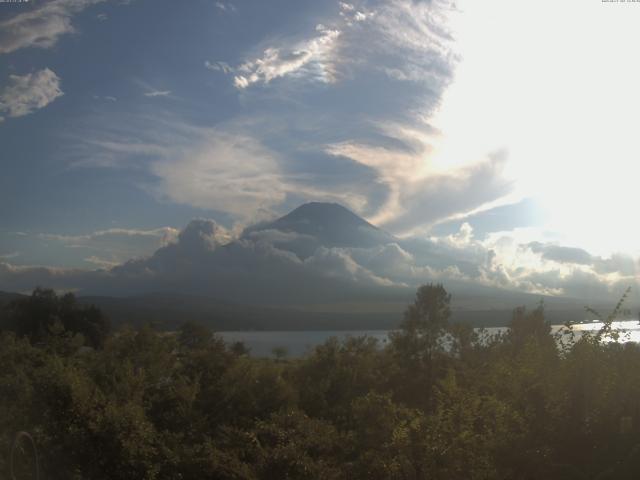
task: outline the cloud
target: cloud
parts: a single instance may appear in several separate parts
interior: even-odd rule
[[[586,251],[584,249],[557,245],[544,244],[540,242],[532,242],[527,245],[533,252],[541,254],[543,258],[549,260],[561,263],[571,263],[575,264],[588,265],[592,264],[593,260],[592,256]]]
[[[158,249],[178,239],[179,230],[171,227],[163,227],[149,230],[114,228],[97,231],[83,235],[64,235],[45,233],[38,234],[37,238],[47,243],[51,249],[57,245],[67,249],[74,249],[85,261],[106,267],[110,267],[124,262],[132,258],[148,256]]]
[[[160,180],[159,191],[175,202],[192,205],[207,209],[227,212],[242,217],[253,215],[257,210],[268,209],[284,200],[287,189],[283,182],[276,154],[272,152],[250,137],[212,130],[204,134],[201,144],[188,151],[180,158],[171,157],[153,164],[150,169]]]
[[[17,266],[6,263],[0,262],[0,290],[16,292],[21,292],[30,291],[39,286],[46,285],[56,289],[65,290],[74,290],[78,288],[89,289],[98,281],[98,282],[108,275],[104,272],[95,272],[79,269],[65,269],[41,266]]]
[[[233,240],[229,231],[212,220],[197,219],[190,222],[173,241],[159,248],[150,256],[130,260],[115,266],[101,255],[88,256],[86,260],[101,266],[100,270],[87,270],[40,267],[19,267],[0,262],[0,290],[28,290],[39,284],[62,289],[74,289],[83,293],[128,294],[157,291],[170,291],[214,295],[218,298],[251,303],[295,302],[305,300],[341,296],[359,289],[377,288],[393,286],[393,282],[378,276],[355,262],[346,249],[319,247],[312,256],[302,260],[294,253],[274,246],[266,236],[247,237]],[[82,241],[90,241],[83,236]]]
[[[344,2],[338,2],[341,12],[353,12],[355,9],[355,7],[351,4]]]
[[[343,160],[345,169],[351,161],[372,171],[377,189],[376,200],[366,191],[366,203],[357,211],[369,210],[368,218],[395,233],[406,234],[450,218],[460,217],[494,203],[511,193],[512,186],[502,175],[506,156],[489,152],[472,163],[453,169],[434,168],[431,158],[439,132],[430,124],[430,119],[453,76],[458,57],[454,50],[453,36],[448,29],[448,17],[456,8],[450,1],[416,2],[408,0],[393,0],[385,2],[370,2],[365,5],[339,2],[338,17],[319,23],[316,35],[301,39],[291,38],[267,44],[263,54],[233,69],[235,86],[243,91],[257,84],[266,85],[276,78],[316,80],[331,83],[332,95],[326,104],[308,105],[316,111],[318,120],[313,120],[315,130],[324,132],[311,140],[324,153]],[[283,80],[282,97],[298,91]],[[394,91],[393,101],[388,101],[381,92]],[[293,127],[289,134],[300,136],[300,132]],[[296,97],[295,102],[305,103],[305,97]],[[330,137],[343,139],[331,142]],[[297,124],[310,121],[306,118]]]
[[[73,16],[89,6],[105,0],[53,0],[48,2],[43,2],[35,8],[18,14],[0,22],[0,54],[12,52],[27,47],[49,48],[53,47],[61,36],[75,31],[71,21]]]
[[[121,116],[106,118],[104,114],[92,130],[81,131],[76,144],[64,155],[74,168],[112,168],[147,172],[150,178],[138,186],[161,200],[184,204],[211,211],[227,213],[236,220],[245,223],[275,216],[278,207],[290,198],[310,198],[320,201],[331,201],[357,207],[365,202],[363,193],[349,191],[343,183],[320,184],[313,176],[290,171],[287,157],[266,146],[264,142],[254,136],[255,125],[238,123],[221,124],[213,128],[199,127],[174,116],[158,114],[154,116]]]
[[[358,288],[376,288],[392,286],[393,282],[378,276],[355,262],[345,249],[318,247],[313,255],[303,260],[291,251],[274,246],[269,240],[276,238],[274,232],[261,236],[255,235],[229,241],[228,231],[211,220],[193,220],[180,234],[177,241],[160,249],[147,259],[138,259],[113,268],[109,273],[114,277],[124,279],[128,282],[138,282],[136,289],[174,289],[196,293],[214,295],[218,298],[253,303],[257,301],[294,303],[301,298],[321,298],[326,295],[340,295]],[[281,239],[292,235],[282,232]]]
[[[503,197],[512,191],[512,183],[501,175],[507,158],[500,155],[494,155],[477,163],[445,171],[429,170],[429,164],[421,154],[426,148],[414,152],[399,148],[378,147],[346,142],[328,146],[327,152],[333,155],[345,157],[374,169],[378,174],[379,181],[387,186],[389,194],[386,204],[371,220],[397,234],[410,233],[417,228],[427,228],[431,225],[453,218],[463,216]]]
[[[233,13],[237,11],[237,10],[236,6],[229,2],[217,1],[214,3],[215,7],[224,12],[228,12]]]
[[[207,60],[204,64],[207,69],[214,71],[219,71],[225,74],[228,74],[233,72],[233,70],[231,66],[225,62],[217,61],[219,62],[211,62]]]
[[[93,95],[93,99],[98,100],[103,100],[111,102],[115,102],[117,101],[117,97],[111,96],[105,96]]]
[[[475,243],[490,253],[490,261],[487,268],[482,271],[485,280],[524,290],[580,298],[617,300],[616,296],[627,287],[639,285],[638,263],[628,256],[617,254],[607,258],[598,257],[582,249],[564,246],[559,244],[527,241],[523,242],[518,238],[534,236],[540,238],[540,232],[516,229],[512,232],[506,232],[489,235],[484,241]]]
[[[202,250],[206,251],[213,250],[217,247],[229,243],[233,237],[229,231],[212,220],[202,219],[195,219],[190,222],[185,229],[178,234],[176,245],[188,252],[192,253]]]
[[[392,1],[336,5],[332,16],[316,19],[317,28],[303,35],[291,33],[261,41],[244,56],[246,60],[232,66],[223,62],[204,61],[205,68],[229,75],[246,98],[242,113],[211,128],[202,128],[184,120],[187,116],[161,114],[150,105],[147,115],[98,119],[92,131],[78,136],[80,144],[68,156],[76,166],[121,168],[142,171],[153,177],[140,186],[158,198],[228,214],[245,221],[255,215],[274,214],[305,201],[337,201],[398,233],[470,211],[497,197],[505,192],[501,181],[482,174],[486,169],[499,176],[501,163],[487,161],[446,173],[430,170],[431,138],[438,133],[428,122],[453,74],[456,59],[447,27],[437,23],[452,10],[447,2]],[[430,74],[415,82],[387,75],[384,68],[406,71],[418,68]],[[424,191],[450,193],[446,202],[431,204],[424,219],[420,202],[431,200]],[[479,194],[468,204],[461,204],[457,181]],[[146,92],[156,90],[138,81]],[[479,181],[488,180],[484,193]]]
[[[153,91],[146,92],[145,91],[144,96],[149,97],[163,97],[171,95],[171,91],[167,90],[151,90]]]
[[[382,71],[397,79],[429,84],[432,88],[441,89],[451,82],[453,66],[458,62],[458,56],[453,48],[453,36],[448,27],[450,13],[457,11],[454,2],[438,0],[427,2],[416,2],[412,0],[397,0],[382,3],[372,21],[376,27],[375,47],[391,55],[400,48],[404,58],[396,56],[380,67]]]
[[[381,277],[360,265],[352,258],[347,249],[339,248],[333,248],[319,247],[313,255],[304,261],[304,265],[312,268],[322,273],[328,277],[333,277],[342,279],[354,284],[370,284],[378,286],[393,286],[394,284],[391,280]]]
[[[559,250],[566,255],[551,259],[543,254],[553,250],[551,244],[532,245],[520,241],[527,232],[504,232],[479,240],[474,237],[473,229],[465,223],[457,233],[440,237],[397,239],[380,237],[380,243],[369,247],[349,246],[340,247],[324,245],[318,236],[276,229],[273,224],[258,227],[239,237],[212,220],[195,219],[180,232],[170,231],[170,239],[151,255],[132,259],[114,266],[113,260],[100,253],[85,257],[86,261],[100,266],[100,271],[38,267],[19,267],[0,262],[0,290],[25,290],[41,284],[63,289],[77,289],[83,293],[132,294],[156,291],[168,291],[207,295],[222,299],[247,303],[284,303],[334,301],[386,294],[405,294],[424,282],[441,281],[452,291],[462,293],[482,292],[485,296],[506,298],[507,292],[526,292],[541,295],[587,297],[591,301],[616,301],[616,295],[630,285],[637,285],[636,262],[623,256],[604,259],[594,257],[591,265],[566,262],[575,252]],[[78,238],[64,237],[70,246],[97,245],[111,235],[157,236],[160,232],[132,231],[105,231]],[[314,249],[302,258],[298,252],[302,240]],[[483,286],[494,290],[477,290]]]
[[[450,82],[453,68],[458,59],[452,47],[454,38],[448,29],[449,15],[457,10],[454,2],[443,0],[432,2],[417,2],[410,0],[369,1],[366,6],[356,6],[350,3],[338,2],[338,16],[316,24],[316,35],[289,37],[262,47],[262,55],[258,55],[235,68],[234,85],[242,90],[257,82],[268,83],[273,79],[285,76],[313,78],[331,82],[340,77],[349,77],[356,71],[365,69],[382,72],[393,79],[428,84],[436,93]]]
[[[85,262],[96,265],[101,268],[107,269],[118,265],[120,262],[103,258],[93,255],[85,258],[84,259]]]
[[[329,28],[319,23],[316,27],[317,35],[311,38],[295,44],[293,48],[271,47],[265,49],[262,56],[244,63],[235,68],[234,86],[239,89],[244,89],[255,83],[262,83],[267,84],[277,78],[289,75],[310,75],[314,78],[323,82],[331,82],[333,78],[330,62],[330,55],[340,34],[339,30]]]
[[[434,164],[432,157],[439,131],[429,122],[453,76],[457,60],[447,22],[454,7],[447,1],[422,2],[391,0],[335,4],[332,14],[313,20],[317,27],[266,38],[248,50],[239,63],[204,61],[204,67],[228,75],[242,93],[242,113],[206,129],[184,120],[190,112],[181,112],[170,117],[149,106],[147,114],[137,117],[124,115],[97,121],[93,132],[77,136],[82,144],[68,156],[76,166],[121,168],[151,175],[140,186],[160,199],[229,214],[236,220],[249,221],[258,211],[260,216],[276,214],[307,200],[334,201],[344,204],[395,234],[425,231],[438,222],[461,217],[498,203],[511,193],[511,183],[503,177],[506,155],[488,153],[469,163],[450,168]],[[142,84],[145,92],[156,90]]]
[[[46,106],[59,97],[63,95],[60,85],[60,78],[51,70],[47,68],[28,74],[22,76],[14,75],[9,75],[9,83],[0,93],[0,113],[4,113],[10,117],[20,117],[31,113]]]

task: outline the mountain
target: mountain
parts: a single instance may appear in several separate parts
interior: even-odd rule
[[[262,229],[271,229],[314,237],[325,247],[356,247],[365,248],[396,241],[395,237],[371,224],[341,205],[334,203],[311,202],[300,206],[288,214],[262,227]]]
[[[363,265],[362,262],[388,262],[390,258],[385,246],[395,244],[394,237],[370,224],[342,206],[326,203],[311,203],[303,205],[290,213],[272,222],[256,225],[248,229],[238,238],[229,242],[223,229],[211,220],[194,220],[179,234],[177,241],[159,249],[150,257],[131,260],[106,272],[95,273],[81,293],[95,295],[141,295],[151,292],[165,292],[206,296],[217,300],[256,305],[299,305],[313,303],[358,302],[375,298],[409,298],[411,291],[407,286],[382,277]],[[359,255],[365,255],[368,259],[355,259]]]
[[[7,305],[12,301],[23,297],[25,296],[17,293],[15,293],[0,291],[0,307]]]
[[[341,205],[334,203],[311,202],[304,204],[277,220],[252,226],[243,232],[243,238],[259,238],[265,236],[270,237],[274,246],[293,252],[303,259],[311,256],[319,247],[332,248],[367,248],[399,242],[394,236],[371,224]],[[278,231],[282,236],[272,234]]]

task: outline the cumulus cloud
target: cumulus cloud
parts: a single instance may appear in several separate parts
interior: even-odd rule
[[[404,294],[423,282],[442,281],[453,291],[472,293],[482,286],[494,290],[484,290],[483,295],[496,295],[500,292],[526,292],[540,295],[565,296],[610,301],[627,286],[637,284],[636,265],[631,259],[621,256],[604,259],[593,257],[590,265],[575,263],[570,255],[550,258],[544,254],[554,245],[522,243],[512,231],[477,240],[470,225],[464,223],[459,232],[447,236],[400,239],[378,237],[380,243],[369,246],[331,246],[319,236],[276,228],[277,222],[253,229],[238,237],[212,220],[195,219],[180,232],[170,231],[170,240],[151,255],[130,260],[115,266],[99,254],[90,256],[86,259],[102,268],[95,271],[38,267],[19,267],[0,262],[0,289],[28,289],[40,284],[66,289],[74,288],[84,292],[115,294],[130,294],[154,291],[171,291],[212,295],[217,298],[250,303],[290,303],[354,298],[366,292],[370,295],[393,292]],[[300,255],[300,241],[306,241],[314,248],[306,255]],[[82,242],[96,243],[88,236],[74,239],[72,245]],[[105,231],[94,237],[114,235]]]
[[[232,238],[232,234],[226,229],[212,220],[202,219],[194,219],[178,235],[175,244],[187,252],[193,253],[193,252],[214,250],[218,246],[229,243]]]
[[[0,54],[13,52],[19,49],[28,47],[49,48],[55,45],[61,36],[75,31],[72,22],[72,17],[90,5],[98,3],[105,0],[54,0],[47,2],[42,2],[36,8],[20,13],[0,22]]]
[[[391,280],[378,276],[371,271],[358,264],[351,256],[347,250],[342,248],[331,248],[319,247],[313,255],[305,260],[304,264],[320,272],[329,277],[334,277],[346,280],[356,284],[370,284],[384,286],[390,286],[395,285]]]
[[[46,106],[59,97],[63,95],[60,85],[60,78],[51,70],[47,68],[36,72],[27,74],[22,76],[18,75],[9,75],[9,82],[0,93],[0,113],[5,114],[10,117],[20,117],[31,113]]]
[[[532,242],[521,242],[518,238],[521,232],[515,231],[490,234],[482,241],[472,239],[468,244],[487,252],[489,261],[480,269],[482,279],[490,284],[501,285],[520,290],[579,298],[614,299],[627,287],[637,285],[640,278],[637,273],[637,262],[625,255],[616,254],[608,258],[595,256],[582,249],[564,246],[556,243]]]
[[[541,254],[544,259],[555,261],[561,263],[571,263],[585,265],[591,264],[593,260],[592,256],[586,251],[584,249],[550,244],[544,244],[540,242],[532,242],[527,245],[533,252]]]
[[[341,295],[359,288],[376,288],[394,286],[393,282],[378,276],[355,262],[346,249],[318,247],[310,257],[302,259],[293,252],[282,247],[282,241],[292,240],[291,232],[283,232],[279,235],[272,231],[262,235],[254,234],[227,242],[229,232],[211,220],[193,220],[180,234],[177,241],[160,249],[149,258],[130,261],[111,269],[111,274],[128,280],[141,282],[146,288],[167,288],[212,295],[221,298],[244,301],[250,303],[260,301],[294,303],[302,297],[307,298]],[[281,242],[281,247],[274,246],[270,239]]]
[[[294,302],[303,299],[343,296],[360,288],[377,288],[394,286],[393,282],[379,276],[360,265],[351,257],[347,249],[318,247],[313,255],[303,260],[291,251],[274,246],[268,239],[276,239],[275,234],[255,235],[233,240],[230,232],[212,220],[196,219],[191,222],[170,242],[147,257],[133,259],[113,267],[99,255],[87,258],[104,269],[94,271],[40,267],[20,267],[0,263],[0,290],[27,290],[41,284],[63,289],[76,289],[84,293],[129,294],[153,291],[172,291],[213,295],[217,298],[248,302]],[[292,236],[286,232],[282,232],[279,241]],[[84,237],[75,241],[88,241]]]

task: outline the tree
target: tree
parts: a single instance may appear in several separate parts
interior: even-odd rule
[[[404,391],[403,399],[415,403],[412,399],[423,398],[428,405],[435,378],[435,370],[434,365],[436,353],[442,350],[442,342],[449,324],[451,295],[447,293],[442,284],[428,284],[418,288],[414,303],[407,308],[400,330],[390,334],[391,344],[392,349],[398,361],[401,371],[398,380],[403,383],[398,387],[400,391]]]
[[[451,295],[447,293],[441,284],[429,284],[419,287],[414,303],[407,308],[404,315],[404,320],[401,325],[402,337],[410,343],[414,354],[431,353],[437,346],[449,324]]]
[[[179,329],[179,333],[178,342],[184,347],[190,349],[201,349],[205,348],[211,344],[213,338],[213,334],[210,329],[199,323],[192,321],[187,321],[182,324]]]
[[[516,308],[513,312],[512,319],[509,324],[509,328],[508,339],[514,347],[518,350],[522,349],[527,343],[533,341],[537,342],[544,347],[555,352],[555,341],[551,333],[551,325],[546,321],[544,311],[544,305],[542,302],[532,311],[528,313],[524,306]]]
[[[32,344],[46,342],[49,338],[62,335],[73,334],[80,334],[84,337],[87,344],[95,348],[101,348],[108,334],[110,326],[108,320],[97,307],[90,305],[79,305],[74,294],[70,293],[59,296],[52,290],[37,287],[29,297],[13,300],[9,306],[9,317],[6,325],[7,329],[13,331],[19,336],[28,338]],[[62,330],[56,325],[62,324]]]

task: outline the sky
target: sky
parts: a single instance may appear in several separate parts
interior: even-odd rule
[[[0,4],[0,288],[26,288],[25,276],[32,282],[51,281],[51,272],[108,270],[129,260],[147,258],[163,247],[177,244],[194,219],[207,219],[204,236],[222,232],[223,243],[238,240],[245,227],[277,217],[308,201],[337,202],[395,236],[411,273],[401,276],[376,271],[376,278],[401,283],[452,277],[512,289],[561,295],[618,294],[624,285],[636,285],[639,256],[634,201],[640,146],[637,140],[640,70],[635,63],[640,3],[593,0],[536,1],[476,0],[295,1],[207,0],[172,1],[158,0],[36,0]],[[448,249],[449,264],[436,257],[419,257],[426,244]],[[358,253],[343,253],[360,268]],[[475,265],[472,275],[461,266],[461,261]]]

